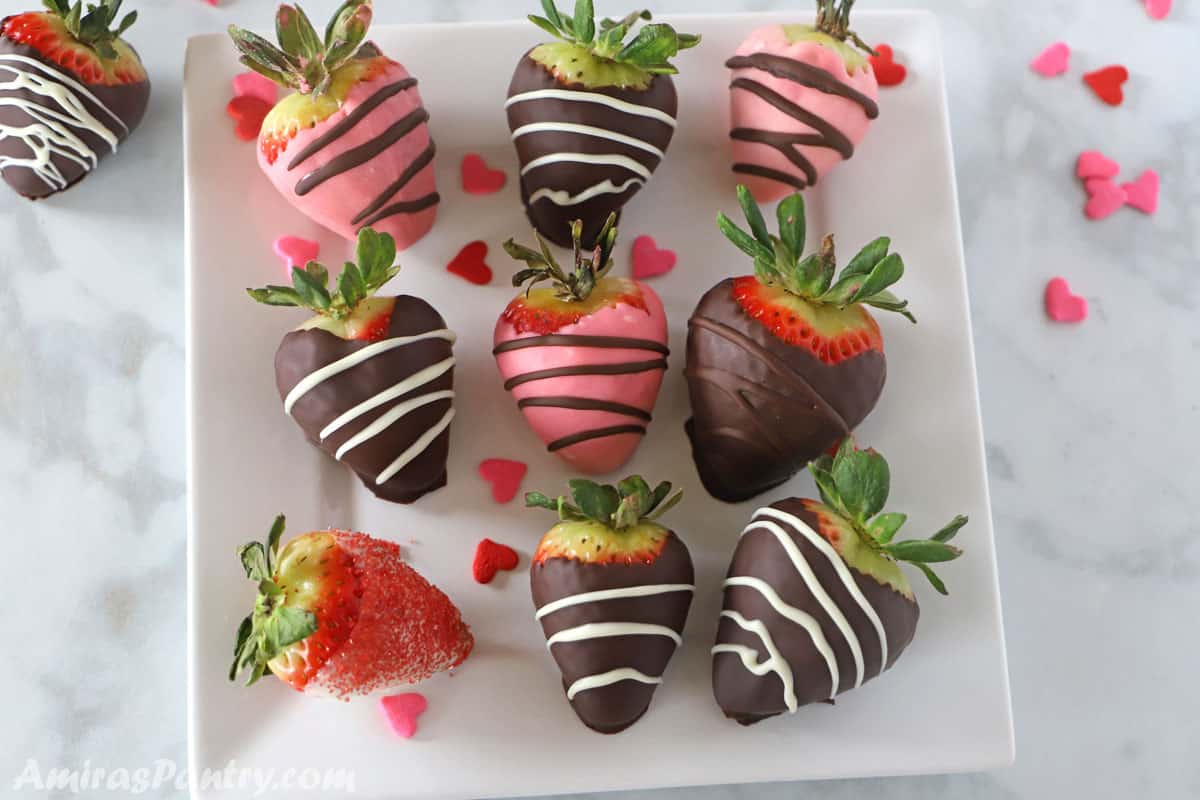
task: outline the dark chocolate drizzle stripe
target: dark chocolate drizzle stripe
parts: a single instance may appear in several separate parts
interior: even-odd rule
[[[640,425],[630,424],[583,431],[563,437],[548,444],[547,449],[552,452],[587,441],[602,438],[631,433],[645,436],[646,428]]]
[[[850,158],[854,152],[854,146],[850,139],[834,126],[819,116],[796,104],[761,83],[745,78],[737,78],[731,84],[731,89],[739,89],[750,92],[777,109],[818,131],[822,138],[821,146],[837,150],[845,158]]]
[[[391,126],[379,136],[336,156],[323,166],[306,175],[296,184],[295,191],[297,195],[304,196],[326,181],[363,164],[373,159],[429,119],[429,113],[423,108],[418,108]]]
[[[777,181],[789,185],[798,190],[806,189],[809,184],[797,177],[782,171],[760,165],[745,163],[735,163],[731,168],[735,173],[751,175]]]
[[[518,401],[518,408],[537,407],[560,408],[589,411],[604,411],[634,417],[648,422],[652,420],[652,415],[648,412],[637,407],[616,402],[589,398],[566,396],[546,396],[525,398]]]
[[[656,341],[634,338],[619,337],[552,334],[511,340],[495,346],[493,355],[531,347],[545,346],[582,347],[648,350],[669,356],[669,347]]]
[[[436,146],[432,139],[427,147],[404,171],[397,179],[375,198],[370,205],[354,217],[351,221],[351,225],[357,225],[381,209],[389,199],[403,189],[421,170],[432,162],[436,152]]]
[[[526,383],[560,377],[599,375],[613,375],[634,374],[658,369],[667,370],[667,363],[665,359],[656,359],[647,361],[610,364],[600,364],[560,367],[527,373],[509,379],[504,385],[505,390],[509,390]]]
[[[311,142],[295,156],[288,166],[289,172],[311,157],[346,134],[376,108],[396,94],[416,86],[419,82],[414,78],[408,78],[381,88],[324,134]]]
[[[414,214],[436,205],[440,202],[440,193],[434,192],[415,200],[409,201],[401,201],[386,207],[373,217],[364,223],[364,227],[370,226],[387,217],[399,214]]]
[[[876,119],[879,115],[879,108],[876,102],[866,95],[840,81],[833,73],[815,66],[793,59],[762,52],[744,56],[735,56],[726,61],[726,67],[733,69],[757,69],[768,73],[777,78],[790,81],[829,94],[846,98],[860,105],[869,119]]]
[[[734,164],[734,171],[755,174],[752,169],[762,170],[762,177],[770,177],[801,188],[816,183],[818,176],[814,165],[796,149],[796,145],[808,145],[821,146],[824,140],[818,134],[792,134],[745,128],[736,128],[730,133],[731,139],[767,145],[779,151],[804,173],[807,182],[785,172],[760,165],[750,164]]]

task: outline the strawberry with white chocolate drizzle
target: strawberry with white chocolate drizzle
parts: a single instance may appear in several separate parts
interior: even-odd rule
[[[301,426],[309,440],[329,455],[351,468],[370,491],[385,500],[407,504],[446,484],[450,425],[455,413],[453,383],[455,335],[429,303],[413,296],[377,297],[373,294],[398,273],[393,238],[367,228],[359,232],[356,261],[346,263],[331,291],[327,268],[316,262],[292,269],[293,285],[247,290],[253,299],[269,305],[306,307],[317,314],[283,339],[275,358],[276,383],[285,411]]]
[[[731,98],[733,168],[760,202],[774,201],[793,191],[812,186],[833,167],[852,156],[878,113],[878,81],[866,56],[875,52],[849,29],[849,16],[855,0],[817,0],[818,14],[814,25],[770,25],[752,32],[726,64],[732,71]]]
[[[242,55],[242,63],[294,93],[281,100],[265,118],[259,138],[259,166],[285,198],[311,219],[351,240],[366,226],[391,234],[402,251],[421,239],[433,226],[439,199],[433,165],[435,150],[416,81],[403,66],[383,55],[373,43],[364,41],[372,16],[372,0],[346,0],[331,20],[322,39],[300,7],[280,5],[276,18],[279,47],[248,31],[231,26],[228,32]]]
[[[903,276],[904,264],[898,253],[889,254],[890,240],[882,237],[865,246],[837,276],[833,237],[826,237],[819,252],[804,257],[806,230],[803,198],[796,193],[778,205],[779,236],[772,236],[747,187],[740,186],[737,193],[752,233],[744,232],[722,213],[717,222],[729,240],[754,260],[755,274],[721,281],[702,298],[689,322],[686,375],[694,418],[686,424],[699,474],[707,490],[716,498],[737,503],[784,483],[813,459],[845,437],[872,411],[883,390],[886,372],[882,332],[866,307],[898,312],[915,322],[904,302],[887,290]]]

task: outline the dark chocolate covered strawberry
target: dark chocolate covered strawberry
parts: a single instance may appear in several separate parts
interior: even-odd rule
[[[814,185],[822,175],[852,156],[878,114],[878,82],[868,58],[874,52],[849,29],[849,16],[855,0],[818,0],[818,17],[813,25],[768,25],[752,32],[725,65],[731,69],[731,101],[733,172],[738,173],[759,201],[774,201],[795,190]]]
[[[570,480],[571,496],[552,499],[537,492],[526,494],[526,506],[554,510],[562,520],[543,537],[531,562],[531,584],[533,599],[550,651],[562,673],[562,685],[571,706],[584,724],[600,733],[616,733],[634,724],[646,711],[669,662],[680,642],[694,590],[694,572],[688,548],[674,533],[655,521],[682,498],[680,493],[669,499],[672,484],[662,483],[653,489],[639,476],[632,476],[611,487],[584,480]]]
[[[919,615],[919,606],[899,562],[906,562],[922,570],[939,593],[946,594],[945,586],[928,564],[958,559],[962,552],[948,543],[968,520],[960,515],[928,540],[893,541],[907,515],[882,512],[888,498],[890,475],[886,460],[873,451],[857,451],[848,438],[833,457],[826,455],[810,467],[823,500],[787,499],[758,510],[738,543],[724,585],[724,603],[713,653],[713,686],[716,700],[727,716],[746,725],[817,702],[832,701],[837,694],[860,686],[892,666],[913,640]]]
[[[455,334],[447,328],[443,318],[428,302],[412,296],[374,297],[374,293],[398,273],[393,237],[367,228],[359,232],[356,262],[345,264],[333,290],[329,290],[327,268],[315,262],[293,269],[293,287],[273,286],[248,291],[253,299],[269,305],[305,307],[318,314],[284,337],[275,358],[276,381],[285,411],[299,424],[311,442],[355,472],[366,487],[382,499],[407,504],[446,484],[450,425],[455,413],[453,383]]]
[[[577,0],[573,17],[560,13],[552,0],[542,0],[545,16],[530,15],[530,20],[559,40],[534,47],[520,61],[511,81],[506,105],[509,124],[521,164],[521,196],[532,224],[546,238],[563,246],[570,246],[570,221],[582,218],[584,244],[590,249],[609,215],[618,211],[648,181],[665,154],[676,127],[677,97],[671,74],[678,71],[669,62],[679,51],[697,45],[700,37],[679,33],[666,24],[646,24],[629,43],[624,40],[639,20],[650,21],[650,11],[635,12],[621,20],[605,19],[596,25],[592,0]]]
[[[899,312],[915,322],[906,305],[886,289],[902,277],[904,266],[899,254],[889,254],[890,239],[878,238],[859,252],[837,276],[832,235],[825,238],[820,251],[802,259],[806,236],[803,198],[795,193],[778,206],[780,236],[769,235],[762,215],[746,187],[738,186],[738,196],[753,234],[745,233],[721,213],[717,223],[734,244],[754,260],[755,275],[723,280],[704,296],[690,319],[686,371],[693,416],[686,425],[700,477],[712,496],[731,502],[746,500],[787,481],[813,459],[842,440],[872,411],[883,389],[886,371],[882,333],[866,306]]]
[[[122,0],[104,0],[84,10],[80,0],[71,5],[69,0],[44,0],[47,11],[16,14],[0,20],[0,174],[15,191],[31,200],[46,197],[70,187],[97,167],[101,158],[116,151],[142,120],[149,98],[150,84],[139,56],[120,36],[138,19],[135,11],[117,21]]]

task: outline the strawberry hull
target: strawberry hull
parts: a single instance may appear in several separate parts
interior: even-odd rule
[[[814,41],[790,42],[783,26],[773,25],[754,31],[726,64],[731,69],[732,169],[760,202],[770,202],[814,184],[840,162],[851,157],[879,112],[877,79],[868,63],[850,73],[842,53]]]
[[[857,535],[829,524],[814,501],[789,499],[759,510],[745,530],[733,555],[724,587],[724,602],[713,652],[713,694],[727,717],[746,725],[817,702],[830,702],[837,694],[860,686],[892,666],[913,639],[920,613],[917,603],[843,561],[835,547],[838,535]]]
[[[114,85],[86,84],[68,70],[52,63],[31,47],[0,37],[0,175],[19,194],[30,199],[39,199],[66,190],[85,177],[107,156],[115,152],[142,120],[150,97],[149,80]]]
[[[628,461],[645,435],[667,366],[668,338],[665,310],[655,291],[638,283],[646,307],[644,311],[622,302],[587,316],[546,336],[530,332],[518,334],[511,323],[502,318],[495,327],[494,342],[498,368],[529,424],[550,450],[585,474],[609,473]]]
[[[402,65],[389,61],[380,73],[351,87],[338,111],[314,126],[298,131],[279,152],[261,142],[258,155],[259,165],[282,195],[306,216],[352,241],[362,227],[370,227],[393,236],[400,251],[411,246],[432,229],[440,202],[433,165],[435,150],[417,83]]]

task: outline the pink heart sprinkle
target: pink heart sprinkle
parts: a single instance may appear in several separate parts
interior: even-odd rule
[[[659,249],[654,239],[647,235],[636,237],[632,247],[633,275],[635,279],[644,279],[669,273],[676,265],[677,261],[677,255],[674,251],[667,249]]]
[[[1085,207],[1085,215],[1091,220],[1102,220],[1113,214],[1125,205],[1127,198],[1125,190],[1110,179],[1098,179],[1087,180],[1085,185],[1089,195],[1089,200]]]
[[[1086,299],[1072,293],[1068,283],[1064,278],[1056,277],[1047,284],[1044,298],[1046,313],[1053,321],[1063,323],[1076,323],[1084,321],[1088,314],[1088,304]]]
[[[1113,179],[1120,173],[1120,167],[1118,163],[1108,158],[1099,151],[1087,151],[1080,154],[1077,164],[1076,174],[1081,180],[1100,179]]]
[[[1146,9],[1150,17],[1157,20],[1162,20],[1170,13],[1173,4],[1173,0],[1145,0]]]
[[[395,733],[402,738],[409,739],[417,732],[417,718],[427,710],[427,700],[421,693],[402,693],[381,698],[380,705],[390,726]]]
[[[1056,42],[1048,47],[1032,61],[1030,65],[1033,70],[1044,77],[1054,77],[1068,71],[1071,52],[1070,47],[1064,42]]]
[[[480,477],[492,484],[492,494],[495,502],[503,504],[511,501],[516,495],[527,470],[527,465],[522,462],[505,459],[491,458],[480,463],[479,468]]]
[[[1153,170],[1146,170],[1136,181],[1122,184],[1121,187],[1127,198],[1127,204],[1147,214],[1154,214],[1158,208],[1158,200],[1160,185],[1159,175]]]
[[[287,267],[287,272],[290,277],[293,267],[303,267],[310,261],[316,260],[319,255],[319,243],[290,235],[280,237],[273,243],[273,249],[276,255],[285,260]]]
[[[267,78],[255,72],[243,72],[233,78],[232,83],[234,95],[238,97],[255,97],[267,102],[271,107],[275,105],[277,97],[277,86]]]

